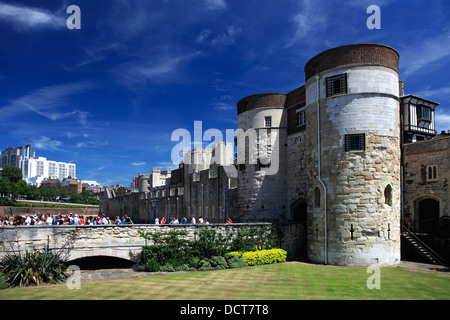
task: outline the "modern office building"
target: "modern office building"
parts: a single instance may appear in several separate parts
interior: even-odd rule
[[[31,144],[13,148],[10,147],[1,152],[1,166],[8,165],[14,166],[22,169],[23,173],[24,163],[25,159],[35,156],[35,151],[31,148]]]

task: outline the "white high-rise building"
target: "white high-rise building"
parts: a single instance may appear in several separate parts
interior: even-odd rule
[[[76,164],[72,163],[59,162],[48,160],[44,157],[32,157],[24,160],[23,179],[30,185],[40,186],[43,180],[49,178],[62,180],[69,177],[76,178]]]

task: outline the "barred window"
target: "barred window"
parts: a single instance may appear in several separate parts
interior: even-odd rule
[[[345,135],[345,150],[346,152],[351,151],[364,151],[365,149],[365,134],[363,133],[361,134],[349,134]]]
[[[272,127],[272,117],[270,116],[266,116],[265,119],[265,127]]]
[[[342,94],[346,94],[347,92],[347,74],[343,74],[335,76],[326,78],[326,93],[327,97],[330,97],[336,95]]]

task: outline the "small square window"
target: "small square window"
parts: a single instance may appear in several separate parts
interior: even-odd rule
[[[272,118],[271,116],[267,116],[266,118],[265,116],[265,127],[272,127]]]
[[[345,150],[346,152],[351,151],[364,151],[365,149],[365,134],[363,133],[361,134],[349,134],[345,135]]]
[[[331,77],[326,78],[326,93],[327,97],[329,97],[342,94],[346,94],[347,92],[347,74],[341,74],[343,75],[339,75]]]

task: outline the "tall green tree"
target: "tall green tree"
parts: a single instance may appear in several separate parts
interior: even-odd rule
[[[0,196],[9,196],[11,193],[11,185],[8,179],[4,178],[0,178]]]
[[[20,180],[12,184],[12,193],[14,197],[25,196],[27,196],[29,192],[29,188],[27,184],[24,180]]]
[[[22,177],[22,172],[20,168],[9,165],[4,165],[2,171],[0,171],[0,178],[2,178],[6,179],[12,184],[16,183],[21,180],[22,180],[23,176]]]

